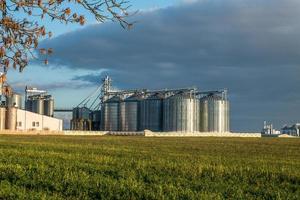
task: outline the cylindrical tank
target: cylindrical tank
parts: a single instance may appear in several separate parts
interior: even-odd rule
[[[44,113],[44,101],[45,100],[41,99],[37,98],[39,99],[33,99],[32,102],[32,112],[33,112],[43,115]]]
[[[33,112],[32,111],[33,100],[29,99],[27,99],[25,103],[25,110]]]
[[[120,103],[120,130],[123,131],[138,131],[140,130],[139,123],[140,125],[139,118],[139,109],[140,101],[142,100],[142,96],[138,95],[132,95]]]
[[[148,97],[140,102],[140,129],[142,130],[161,131],[162,131],[162,118],[163,113],[162,109],[163,105],[163,96],[160,94],[155,94],[153,95]]]
[[[93,111],[92,116],[92,130],[100,130],[101,115],[101,111],[99,110],[95,111]]]
[[[170,97],[166,99],[164,99],[163,104],[163,131],[168,132],[174,131],[175,132],[190,132],[199,131],[199,100],[191,93],[184,93],[180,94],[177,94]]]
[[[11,130],[16,130],[17,116],[17,108],[15,107],[9,107],[7,108],[6,117],[6,129]]]
[[[90,118],[91,110],[86,107],[77,107],[73,109],[73,119],[82,119],[89,120]]]
[[[101,125],[101,130],[108,131],[119,131],[119,109],[121,98],[117,96],[114,96],[103,103],[101,109],[101,120],[100,127]]]
[[[4,130],[5,128],[6,113],[6,108],[4,107],[0,107],[0,130]]]
[[[16,93],[12,94],[13,95],[7,97],[6,102],[7,100],[7,106],[11,107],[14,106],[12,107],[17,107],[22,109],[22,96],[19,94]]]
[[[44,114],[48,116],[53,117],[54,115],[54,99],[47,99],[45,100],[44,101]]]
[[[101,111],[99,110],[95,111],[93,111],[92,116],[92,121],[95,122],[100,122],[101,120]]]
[[[200,107],[201,111],[200,122],[200,131],[203,132],[228,132],[230,131],[229,122],[229,101],[217,95],[211,94],[200,99]]]
[[[78,119],[79,118],[78,109],[79,108],[73,108],[72,115],[72,119]]]

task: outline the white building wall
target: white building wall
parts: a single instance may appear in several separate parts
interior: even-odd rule
[[[35,113],[19,109],[17,111],[17,130],[45,130],[58,131],[62,131],[62,129],[63,123],[61,119],[58,119]]]

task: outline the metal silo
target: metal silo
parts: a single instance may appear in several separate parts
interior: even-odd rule
[[[229,104],[228,100],[225,99],[220,96],[213,94],[209,95],[201,98],[200,101],[201,117],[200,115],[200,131],[203,132],[227,132],[230,130],[229,123]]]
[[[163,107],[163,131],[168,132],[174,131],[175,132],[190,132],[199,131],[199,100],[191,93],[193,92],[190,92],[186,93],[176,94],[164,100]]]
[[[0,107],[0,130],[4,130],[5,129],[5,125],[6,113],[6,108],[4,107]]]
[[[22,108],[22,96],[19,94],[16,93],[12,94],[13,95],[7,97],[6,102],[7,100],[7,106],[14,107]]]
[[[33,100],[31,99],[27,99],[25,103],[25,110],[30,111],[32,112]]]
[[[139,118],[139,108],[140,102],[142,98],[140,95],[132,95],[120,103],[120,130],[123,131],[138,131],[140,130],[139,123],[140,125]]]
[[[45,99],[44,102],[44,114],[48,116],[53,117],[54,115],[54,100],[51,98],[47,99]]]
[[[101,116],[101,111],[99,110],[95,111],[93,111],[92,114],[92,130],[100,130]]]
[[[33,99],[32,102],[32,112],[33,112],[43,115],[44,113],[44,100],[40,98],[36,98],[38,99]]]
[[[148,97],[140,102],[140,129],[142,130],[161,131],[162,131],[162,119],[163,109],[162,111],[163,103],[163,97],[161,94],[157,93]]]
[[[101,130],[108,131],[119,131],[119,103],[120,105],[121,98],[117,96],[114,96],[103,103],[101,109],[101,121],[100,126],[101,124]]]
[[[9,107],[7,108],[6,117],[6,122],[5,120],[6,124],[5,122],[6,126],[5,125],[6,129],[11,130],[16,130],[17,116],[17,108],[13,107]]]

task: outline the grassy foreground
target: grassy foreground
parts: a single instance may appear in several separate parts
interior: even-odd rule
[[[131,137],[93,137],[47,136],[0,136],[0,199],[153,199],[222,199],[226,198],[235,199],[300,199],[300,139],[272,138],[157,138]]]

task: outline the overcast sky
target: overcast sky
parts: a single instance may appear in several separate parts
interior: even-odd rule
[[[141,1],[137,8],[142,10],[132,19],[137,21],[133,29],[129,31],[124,30],[115,23],[91,24],[83,28],[72,27],[71,31],[67,29],[58,31],[58,36],[50,40],[43,41],[43,46],[54,48],[55,53],[50,60],[50,66],[46,67],[33,65],[23,74],[12,73],[15,85],[21,88],[27,83],[35,84],[52,92],[56,98],[58,107],[74,106],[99,84],[101,76],[108,74],[113,78],[115,86],[119,88],[168,88],[194,86],[204,90],[228,88],[231,105],[231,124],[232,130],[241,131],[260,131],[264,120],[271,121],[279,128],[283,125],[299,121],[300,99],[300,39],[300,0],[193,0],[175,1],[155,2],[149,5],[141,3],[150,1]]]

